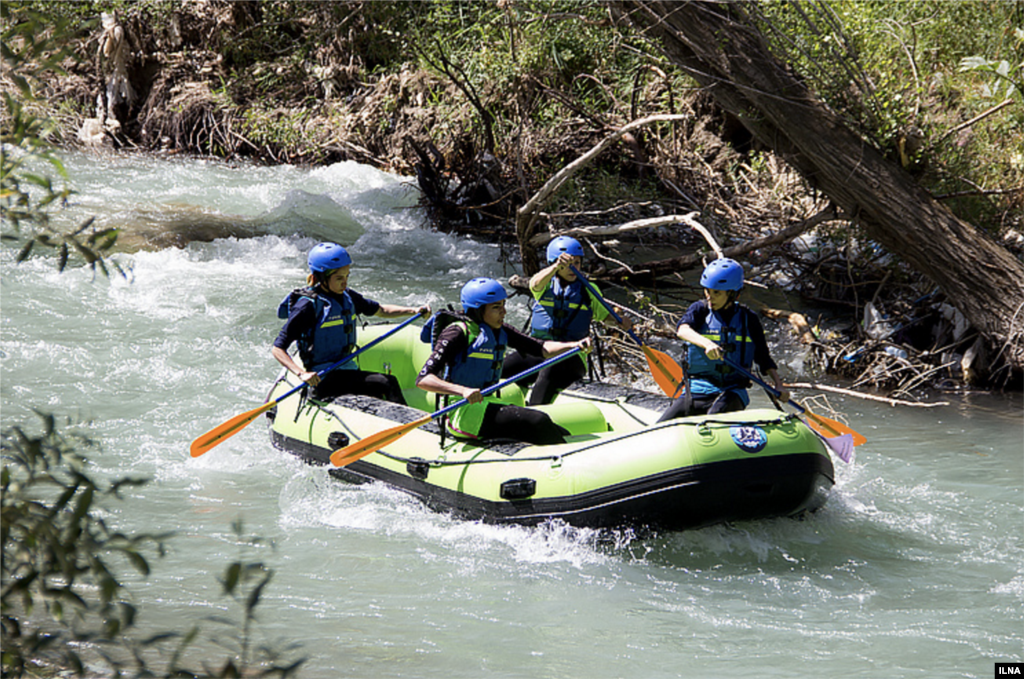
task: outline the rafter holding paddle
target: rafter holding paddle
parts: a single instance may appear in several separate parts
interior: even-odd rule
[[[644,343],[632,330],[626,330],[630,337],[641,347],[649,366],[653,378],[655,382],[670,399],[678,395],[684,380],[681,366],[666,353],[653,348]],[[622,324],[623,320],[592,283],[580,273],[576,266],[570,266],[571,270],[590,292],[609,312],[615,320]]]
[[[469,404],[469,400],[465,398],[433,413],[422,417],[412,422],[378,432],[346,447],[333,452],[330,457],[331,463],[337,467],[345,466],[390,444],[414,430],[435,419]],[[539,364],[481,390],[481,396],[486,396],[583,351],[583,348],[576,348],[550,358]]]
[[[293,394],[307,386],[307,382],[303,382],[273,401],[264,404],[254,409],[236,416],[221,424],[195,439],[190,446],[190,455],[195,458],[200,456],[240,431],[262,414]],[[345,356],[333,364],[316,373],[321,378],[326,374],[355,358],[362,353],[398,332],[418,318],[417,314],[404,321],[391,330],[365,345],[357,351]]]

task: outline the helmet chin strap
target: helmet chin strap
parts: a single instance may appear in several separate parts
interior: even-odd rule
[[[329,270],[321,272],[312,271],[311,273],[315,287],[320,287],[329,292],[328,282],[330,277],[337,269],[333,270]]]

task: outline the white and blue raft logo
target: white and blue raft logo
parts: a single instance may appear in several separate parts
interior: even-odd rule
[[[733,440],[740,448],[747,452],[754,453],[761,451],[766,446],[768,439],[766,432],[758,426],[750,425],[735,425],[730,428],[730,433]]]

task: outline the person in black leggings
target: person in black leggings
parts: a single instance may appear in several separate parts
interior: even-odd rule
[[[526,335],[504,323],[506,291],[496,280],[478,277],[465,285],[460,295],[465,316],[456,319],[441,330],[434,341],[433,350],[417,378],[417,385],[428,392],[468,399],[468,404],[451,412],[447,428],[453,435],[465,439],[508,439],[541,445],[565,442],[568,431],[551,420],[547,413],[518,405],[499,393],[482,396],[481,390],[500,382],[505,348],[510,347],[527,356],[549,357],[577,347],[589,348],[589,339],[573,342],[541,341]]]
[[[317,373],[356,349],[357,330],[356,315],[390,318],[417,314],[430,315],[430,306],[409,307],[378,303],[347,287],[352,260],[345,248],[335,243],[320,243],[311,250],[307,259],[310,270],[307,287],[296,289],[285,298],[278,310],[279,317],[287,319],[272,347],[272,354],[283,367],[313,387],[312,397],[325,399],[344,394],[361,394],[405,405],[400,385],[394,376],[359,370],[353,360],[321,376]],[[287,351],[296,342],[303,365],[298,364]]]
[[[687,343],[686,352],[689,378],[687,387],[661,415],[658,422],[686,416],[741,411],[749,405],[748,378],[721,359],[725,358],[749,372],[755,362],[773,381],[781,402],[789,401],[789,393],[784,387],[769,349],[761,322],[753,311],[737,301],[744,284],[744,270],[737,261],[725,257],[714,260],[706,267],[701,278],[705,299],[696,301],[687,308],[678,325],[677,336]]]
[[[533,382],[528,405],[543,405],[553,402],[558,394],[574,382],[585,377],[587,366],[584,357],[577,357],[553,365],[519,382],[519,386],[526,386]],[[539,364],[544,358],[526,355],[517,351],[507,353],[503,366],[502,379],[518,374]]]

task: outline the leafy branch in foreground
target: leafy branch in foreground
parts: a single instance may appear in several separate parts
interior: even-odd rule
[[[68,231],[58,230],[51,225],[48,212],[55,206],[64,206],[74,191],[67,185],[67,171],[49,141],[56,128],[52,120],[40,117],[33,112],[42,75],[50,71],[62,73],[61,61],[76,56],[68,50],[72,39],[81,28],[73,28],[68,19],[51,17],[26,7],[21,3],[9,2],[0,5],[0,21],[4,77],[14,85],[16,96],[4,91],[2,97],[3,113],[0,131],[0,220],[3,224],[0,239],[19,246],[18,263],[27,259],[35,248],[48,248],[58,251],[60,271],[64,270],[72,254],[83,259],[94,271],[98,268],[104,275],[109,275],[108,264],[125,276],[119,264],[107,258],[118,236],[117,229],[90,230],[94,220],[89,219],[76,229]]]
[[[225,626],[232,634],[228,638],[213,637],[214,643],[228,650],[230,655],[221,667],[213,667],[204,661],[203,668],[206,673],[215,677],[238,677],[251,675],[257,669],[259,676],[274,676],[284,678],[294,675],[304,662],[304,658],[289,662],[285,657],[299,648],[297,643],[289,644],[282,650],[271,644],[253,645],[253,627],[256,622],[256,609],[260,602],[265,589],[269,584],[275,572],[261,562],[248,562],[242,554],[238,560],[229,564],[225,569],[223,577],[219,579],[224,593],[242,608],[241,631],[235,620],[211,615],[208,620]],[[245,538],[242,521],[238,519],[232,524],[232,528],[243,549],[264,542],[259,538]]]
[[[75,445],[94,445],[89,439],[76,435],[67,437],[59,432],[52,415],[39,414],[43,426],[40,434],[31,434],[18,425],[3,431],[0,446],[2,452],[0,531],[2,537],[2,583],[0,587],[0,622],[2,626],[2,665],[4,675],[20,676],[41,659],[83,672],[84,664],[75,642],[96,643],[115,638],[134,625],[137,610],[124,595],[123,587],[112,563],[117,555],[123,557],[139,574],[148,575],[151,567],[143,551],[151,542],[161,556],[166,535],[149,534],[129,535],[111,527],[100,515],[100,506],[105,499],[119,499],[122,488],[142,485],[145,480],[124,477],[109,484],[98,483],[88,474],[86,460],[75,452]]]
[[[144,636],[137,624],[138,611],[117,568],[126,563],[143,578],[150,574],[149,552],[163,556],[170,534],[122,532],[103,518],[111,501],[120,500],[122,489],[145,485],[146,479],[121,478],[108,482],[96,481],[76,448],[95,444],[85,436],[60,433],[52,415],[39,413],[43,431],[32,432],[15,425],[0,433],[0,454],[4,463],[0,475],[0,535],[3,544],[0,572],[0,657],[3,677],[23,677],[40,669],[73,671],[78,677],[101,668],[112,677],[131,671],[134,676],[185,677],[293,676],[304,660],[290,661],[272,645],[253,645],[255,611],[274,572],[263,565],[240,559],[229,564],[221,581],[225,594],[243,607],[241,623],[228,618],[209,618],[229,630],[223,639],[213,640],[230,653],[217,667],[204,659],[201,670],[182,665],[185,654],[201,636],[198,625],[182,635],[174,630]],[[258,539],[243,539],[240,521],[233,526],[241,544],[258,544]],[[164,652],[168,643],[176,644],[169,654]]]

